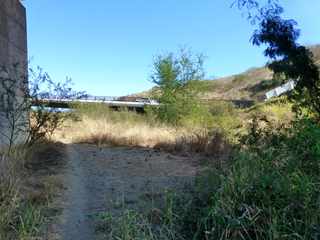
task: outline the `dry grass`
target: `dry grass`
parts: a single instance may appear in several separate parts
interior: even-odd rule
[[[261,104],[258,104],[253,107],[248,111],[249,115],[248,116],[250,120],[254,116],[258,116],[256,115],[264,116],[269,120],[267,121],[271,121],[277,126],[278,126],[282,124],[288,124],[294,119],[295,115],[292,109],[293,104],[289,102],[285,96],[277,98]]]
[[[229,153],[230,146],[225,139],[224,135],[216,131],[209,132],[207,129],[191,128],[176,128],[165,126],[158,124],[151,124],[147,121],[127,121],[115,122],[107,118],[92,118],[85,115],[80,122],[69,121],[54,137],[67,143],[86,143],[99,145],[137,147],[151,148],[178,154],[202,154],[213,157],[224,155]]]
[[[55,138],[56,139],[62,140],[68,143],[90,143],[100,145],[127,146],[148,147],[152,148],[160,142],[174,143],[178,130],[169,127],[159,126],[152,126],[143,122],[136,122],[136,123],[128,121],[114,122],[104,118],[98,118],[96,119],[84,116],[82,120],[77,122],[71,121],[67,123],[64,128],[56,133]]]
[[[53,169],[58,170],[57,165],[62,166],[63,158],[57,157],[58,152],[62,157],[63,145],[52,143],[43,143],[30,149],[22,148],[17,148],[9,154],[5,154],[1,155],[0,162],[0,239],[8,240],[41,239],[41,235],[45,231],[44,226],[46,219],[45,212],[48,212],[52,198],[57,192],[61,192],[61,184],[58,176],[54,173]],[[48,160],[49,154],[53,160]]]
[[[6,234],[10,229],[10,220],[13,219],[16,210],[18,205],[19,187],[19,179],[15,169],[15,163],[14,159],[10,159],[5,156],[1,156],[0,163],[0,239],[4,239],[8,235]]]
[[[60,174],[60,171],[65,164],[65,160],[64,156],[65,146],[60,143],[46,142],[33,147],[29,152],[25,165],[25,170],[27,177],[23,185],[23,198],[32,203],[39,205],[47,205],[51,203],[55,196],[60,194],[62,188],[63,188],[59,174]]]

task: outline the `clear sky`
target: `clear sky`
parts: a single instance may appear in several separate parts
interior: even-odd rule
[[[207,56],[205,67],[208,78],[225,76],[242,72],[250,67],[261,66],[267,62],[262,53],[263,49],[252,46],[249,41],[254,28],[250,25],[237,9],[229,7],[233,0],[100,0],[90,1],[68,0],[26,0],[24,4],[27,8],[28,24],[28,39],[29,55],[32,65],[38,65],[48,72],[54,80],[63,80],[67,76],[72,78],[77,90],[85,90],[92,95],[118,96],[149,89],[153,84],[149,81],[154,56],[166,52],[176,51],[183,46],[191,47],[194,52],[202,53]],[[313,44],[320,43],[320,0],[280,0],[285,9],[285,15],[297,20],[302,31],[300,42],[304,44]]]

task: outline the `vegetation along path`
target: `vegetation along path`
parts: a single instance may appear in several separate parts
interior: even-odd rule
[[[125,209],[135,209],[144,210],[149,209],[159,200],[163,197],[163,194],[166,189],[183,190],[188,184],[192,183],[197,170],[196,164],[187,157],[176,156],[155,150],[140,148],[108,147],[100,148],[94,145],[74,144],[68,145],[68,162],[64,181],[67,189],[62,201],[62,205],[63,210],[58,228],[59,239],[67,240],[75,239],[79,240],[100,239],[107,239],[106,233],[100,232],[98,226],[99,220],[98,216],[102,214],[111,214],[115,216]]]

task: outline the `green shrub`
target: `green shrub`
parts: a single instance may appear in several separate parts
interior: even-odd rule
[[[200,55],[194,55],[190,52],[182,49],[178,54],[174,55],[173,53],[158,56],[153,63],[154,71],[151,77],[152,81],[159,87],[159,91],[154,97],[158,99],[161,104],[158,108],[154,109],[154,113],[160,121],[176,126],[181,125],[202,125],[204,121],[210,121],[208,111],[205,106],[202,105],[197,98],[197,94],[204,86],[199,82],[204,78],[203,61],[203,57]]]
[[[237,142],[237,138],[238,132],[242,130],[242,121],[240,118],[240,111],[236,109],[234,105],[232,103],[223,101],[213,101],[208,104],[209,111],[212,117],[211,118],[211,128],[218,129],[224,134],[229,141],[234,142],[232,143]]]
[[[85,115],[95,117],[103,117],[110,114],[110,108],[106,105],[102,103],[73,103],[72,106],[72,108],[76,110],[77,114],[80,116]]]
[[[146,209],[144,214],[133,210],[125,210],[118,216],[113,216],[108,213],[99,214],[98,219],[100,220],[99,229],[104,232],[107,239],[122,240],[185,240],[179,232],[180,227],[177,225],[178,221],[175,208],[175,196],[173,192],[166,191],[164,201],[164,207],[161,209],[156,208]]]
[[[45,220],[40,208],[39,207],[29,203],[22,203],[18,209],[17,208],[15,223],[14,222],[15,226],[16,235],[17,235],[19,239],[27,239],[31,237],[32,236],[39,236],[39,235],[41,231],[41,227]]]
[[[0,239],[5,239],[9,237],[7,233],[12,230],[10,225],[12,219],[15,215],[15,212],[19,204],[19,200],[18,195],[19,197],[18,186],[18,181],[11,159],[9,160],[6,156],[1,156],[0,159]]]
[[[40,227],[44,220],[43,214],[40,211],[40,207],[24,198],[21,192],[22,185],[21,178],[25,176],[25,169],[21,166],[23,163],[25,155],[21,150],[10,151],[11,155],[2,155],[0,159],[0,239],[10,240],[23,239],[30,239],[33,237],[39,236],[40,231]]]
[[[223,166],[211,169],[199,176],[195,188],[169,199],[169,206],[157,211],[161,216],[162,220],[155,225],[148,221],[148,217],[134,212],[125,213],[113,228],[115,232],[128,233],[128,235],[117,235],[118,239],[191,239],[195,240],[236,239],[320,239],[320,208],[319,204],[320,192],[319,186],[320,174],[320,126],[308,119],[301,119],[294,122],[287,128],[278,128],[268,123],[262,124],[257,120],[253,121],[249,134],[241,140],[244,146],[234,153],[232,159]],[[159,228],[172,235],[163,235],[159,238]]]
[[[108,106],[103,103],[78,103],[73,105],[73,108],[76,109],[76,115],[79,120],[81,120],[81,118],[85,116],[94,119],[105,119],[109,121],[114,123],[119,122],[128,123],[147,122],[149,119],[145,116],[141,114],[139,114],[133,111],[130,111],[126,108],[122,108],[117,110],[117,111],[109,108]]]
[[[237,152],[230,170],[225,173],[221,172],[209,176],[214,179],[215,187],[208,188],[205,195],[201,190],[194,198],[187,211],[197,213],[192,219],[188,218],[186,229],[194,230],[185,234],[195,234],[194,239],[318,239],[320,235],[320,209],[318,200],[320,196],[319,186],[318,188],[320,168],[319,164],[320,156],[320,127],[309,120],[301,120],[294,123],[292,128],[274,131],[267,128],[262,130],[257,127],[252,127],[257,134],[250,133],[250,137],[246,139],[247,149]]]
[[[231,102],[223,101],[211,101],[208,105],[210,113],[214,116],[229,115],[235,116],[237,113],[237,111],[235,107]]]

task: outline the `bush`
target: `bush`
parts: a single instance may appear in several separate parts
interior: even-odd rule
[[[301,120],[294,123],[292,128],[281,130],[272,131],[268,128],[261,129],[257,126],[251,128],[256,133],[250,132],[250,137],[246,139],[247,149],[239,151],[234,157],[231,169],[224,173],[213,174],[209,176],[215,179],[215,189],[210,188],[207,194],[199,193],[193,198],[193,202],[189,207],[188,212],[192,209],[196,209],[192,222],[188,217],[186,229],[193,229],[194,232],[187,232],[187,234],[195,234],[195,239],[318,239],[320,235],[320,209],[318,203],[320,192],[318,187],[320,168],[319,164],[320,156],[320,127],[309,120]],[[200,209],[196,207],[199,203],[199,198],[204,205]]]
[[[17,208],[19,203],[18,198],[18,181],[17,177],[15,173],[15,169],[13,161],[5,156],[1,156],[0,163],[0,239],[6,239],[7,233],[10,229],[10,224],[13,217]]]
[[[140,239],[192,239],[196,240],[234,239],[320,239],[320,209],[319,205],[320,191],[319,187],[320,165],[320,126],[308,119],[301,119],[293,122],[291,126],[286,128],[277,128],[268,123],[261,124],[258,119],[253,122],[249,134],[242,139],[243,146],[234,152],[232,159],[225,164],[204,172],[198,177],[195,188],[191,188],[183,194],[177,195],[170,201],[170,213],[172,217],[169,225],[166,221],[158,221],[155,225],[147,220],[147,216],[131,212],[121,217],[121,224],[111,225],[111,229],[116,233],[119,229],[130,234],[124,239],[135,239],[144,236]],[[159,229],[166,230],[166,233],[174,233],[171,238],[159,238]],[[133,232],[129,232],[123,226],[125,219],[130,220],[128,227],[134,227]],[[166,208],[156,211],[161,214]],[[148,233],[148,237],[140,234]]]
[[[200,103],[197,98],[197,94],[202,87],[199,81],[203,79],[204,75],[203,66],[203,57],[200,55],[193,55],[190,51],[182,50],[176,56],[172,53],[160,56],[157,57],[154,62],[154,72],[151,77],[153,83],[157,84],[159,88],[159,92],[154,97],[158,99],[161,104],[158,108],[154,109],[153,113],[155,114],[160,121],[176,126],[181,125],[200,125],[209,120],[208,110],[202,105]]]
[[[50,107],[43,99],[52,97],[56,99],[75,97],[78,93],[72,91],[69,86],[70,80],[63,83],[54,83],[47,74],[40,69],[36,72],[30,70],[29,75],[27,76],[20,74],[18,65],[14,65],[11,69],[3,68],[0,69],[0,86],[2,90],[3,97],[1,98],[0,105],[2,113],[2,124],[0,132],[1,140],[0,165],[0,239],[37,239],[41,233],[41,227],[44,221],[44,214],[43,209],[48,208],[49,198],[54,193],[53,185],[49,186],[47,177],[50,167],[46,158],[43,154],[48,154],[48,152],[42,152],[41,160],[37,161],[30,169],[25,166],[28,160],[34,160],[32,155],[43,148],[40,142],[46,146],[50,146],[45,140],[60,126],[62,122],[70,117],[70,115],[58,112],[48,107]],[[57,160],[57,156],[49,152],[49,155]],[[36,170],[42,168],[43,171],[39,174]],[[34,177],[36,183],[32,185],[32,177]],[[50,172],[50,178],[53,179],[54,173]],[[45,170],[42,166],[46,163]]]
[[[211,115],[211,128],[217,129],[224,134],[227,139],[228,140],[233,143],[237,142],[237,138],[238,132],[242,130],[242,121],[240,118],[240,111],[236,109],[234,105],[232,103],[223,101],[213,101],[208,104],[209,111]]]
[[[75,117],[72,112],[62,112],[54,106],[51,106],[50,102],[47,102],[46,99],[54,99],[58,101],[62,99],[77,99],[86,96],[84,92],[73,91],[71,87],[72,83],[71,79],[67,79],[63,82],[54,82],[47,73],[43,72],[41,68],[38,68],[36,72],[30,69],[29,78],[29,90],[27,95],[24,100],[26,108],[23,110],[30,113],[29,122],[27,126],[27,132],[28,136],[25,142],[29,145],[32,145],[50,138],[57,129],[62,126],[65,121]]]
[[[3,113],[2,118],[0,134],[2,145],[7,145],[9,153],[15,144],[21,144],[32,145],[51,136],[55,130],[61,126],[64,121],[72,117],[71,113],[63,113],[56,109],[51,108],[50,104],[45,99],[74,99],[83,96],[85,92],[74,92],[70,86],[72,83],[70,78],[63,82],[56,83],[52,81],[48,74],[44,72],[39,67],[36,72],[30,68],[28,76],[19,72],[19,65],[14,65],[12,68],[0,68],[0,86],[3,91],[2,94],[6,97],[2,97],[0,101],[0,107]]]
[[[208,104],[209,111],[213,116],[230,115],[235,116],[237,112],[236,109],[232,103],[225,101],[213,101]]]
[[[15,149],[10,152],[10,155],[6,154],[1,156],[0,163],[0,239],[12,240],[17,239],[31,239],[34,237],[38,237],[40,232],[40,228],[44,221],[44,216],[40,205],[36,204],[24,197],[22,190],[24,186],[21,180],[26,181],[26,170],[24,167],[24,163],[28,152],[23,149]],[[47,205],[47,202],[43,203]]]
[[[155,208],[147,209],[145,215],[134,210],[126,210],[118,216],[115,217],[108,213],[104,213],[99,215],[100,224],[98,229],[104,232],[107,239],[122,240],[184,240],[183,236],[179,232],[180,227],[176,225],[178,216],[175,213],[175,207],[174,202],[175,198],[174,194],[168,191],[165,195],[164,206],[162,209]]]

